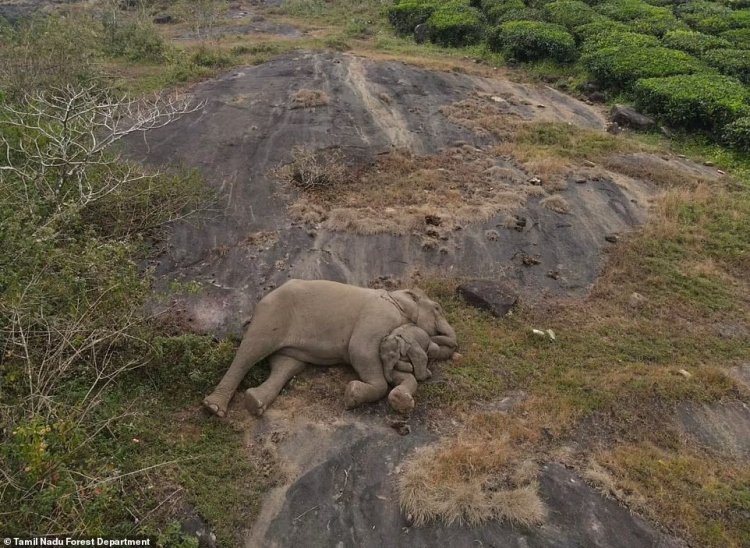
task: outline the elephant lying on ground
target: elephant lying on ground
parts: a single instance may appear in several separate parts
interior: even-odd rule
[[[259,386],[245,391],[246,406],[252,414],[261,415],[291,378],[301,372],[307,364],[322,365],[351,364],[360,378],[349,383],[345,392],[345,404],[347,408],[382,399],[388,389],[380,357],[380,342],[395,329],[406,324],[414,324],[426,332],[438,347],[436,359],[449,359],[457,347],[455,331],[443,316],[440,305],[418,290],[387,291],[364,288],[328,281],[290,280],[261,299],[256,308],[232,364],[213,392],[204,399],[204,406],[218,416],[225,417],[229,402],[250,367],[268,356],[271,370],[269,378]]]

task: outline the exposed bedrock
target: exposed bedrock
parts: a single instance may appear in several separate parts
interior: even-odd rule
[[[523,226],[507,228],[507,213],[496,215],[483,222],[467,223],[451,233],[448,241],[426,246],[422,238],[384,233],[367,235],[331,230],[293,221],[287,212],[291,192],[269,172],[290,161],[292,148],[299,145],[317,148],[340,147],[345,156],[366,162],[389,150],[405,149],[421,155],[434,154],[457,143],[484,148],[495,142],[493,136],[455,124],[439,109],[471,97],[490,102],[513,120],[542,120],[566,122],[592,129],[603,129],[605,120],[593,108],[549,88],[481,78],[455,72],[435,72],[396,62],[375,61],[338,53],[297,53],[281,57],[260,66],[240,68],[221,77],[195,86],[191,92],[207,102],[205,109],[149,134],[147,143],[135,140],[129,144],[133,156],[151,163],[198,167],[220,197],[219,209],[201,224],[185,223],[177,227],[159,263],[158,273],[169,279],[202,281],[204,290],[180,303],[186,321],[197,331],[220,333],[237,330],[262,295],[291,277],[334,280],[364,285],[384,276],[409,282],[412,274],[501,279],[518,288],[522,297],[541,298],[547,294],[584,294],[597,275],[606,235],[625,231],[645,219],[641,188],[599,178],[584,184],[572,184],[558,194],[567,202],[568,213],[558,213],[531,197],[522,211]],[[290,97],[302,88],[321,91],[329,98],[326,104],[308,108],[290,108]]]

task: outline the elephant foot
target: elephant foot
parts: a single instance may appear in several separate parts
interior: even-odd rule
[[[258,396],[254,391],[254,389],[250,388],[245,391],[245,406],[251,415],[257,416],[261,417],[266,409],[266,405]]]
[[[225,417],[227,412],[226,407],[221,405],[213,395],[209,395],[202,402],[205,409],[206,409],[212,414],[217,416],[221,418]]]
[[[405,414],[411,412],[415,406],[415,402],[411,394],[397,387],[388,394],[388,402],[393,410],[399,413]]]
[[[352,409],[356,407],[360,404],[359,389],[358,385],[360,384],[359,381],[351,381],[347,386],[345,391],[344,402],[346,409]]]

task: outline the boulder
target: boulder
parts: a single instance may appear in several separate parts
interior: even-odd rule
[[[167,14],[163,14],[158,16],[153,19],[154,24],[169,24],[174,22],[174,19],[172,15]]]
[[[630,107],[623,105],[616,105],[612,108],[611,115],[612,121],[620,126],[642,131],[650,129],[655,126],[655,121],[651,118],[642,114]]]
[[[518,300],[517,294],[502,283],[491,280],[470,280],[458,286],[457,291],[458,295],[462,298],[469,304],[475,307],[489,312],[497,317],[505,317]]]

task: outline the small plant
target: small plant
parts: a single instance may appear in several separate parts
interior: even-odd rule
[[[632,48],[628,47],[612,47],[602,49],[587,55],[582,60],[596,80],[610,87],[617,88],[629,88],[637,79],[669,76],[681,74],[691,74],[706,71],[705,67],[700,61],[684,52],[661,47]]]
[[[663,38],[664,45],[671,48],[681,50],[700,57],[705,53],[710,50],[721,48],[730,48],[731,44],[728,40],[714,36],[692,31],[679,30],[667,32]]]
[[[716,49],[706,53],[704,56],[706,63],[718,69],[721,73],[735,77],[746,84],[750,84],[750,50],[728,49]]]
[[[435,10],[427,21],[428,33],[431,41],[443,46],[459,47],[479,43],[483,37],[484,27],[481,15],[477,9],[457,1],[453,1],[442,5]]]
[[[561,26],[548,23],[529,21],[511,21],[503,24],[490,36],[489,46],[496,51],[503,51],[507,56],[523,61],[530,61],[539,59],[550,58],[560,62],[568,62],[574,60],[577,54],[574,37]]]
[[[292,151],[292,163],[276,169],[276,176],[290,183],[303,191],[313,192],[332,189],[346,182],[350,178],[349,170],[344,161],[343,156],[338,149],[313,150],[309,148],[297,146]]]
[[[725,143],[741,151],[750,153],[750,117],[744,117],[736,120],[725,127],[722,136]]]
[[[303,88],[292,94],[290,104],[290,109],[307,108],[312,108],[329,104],[330,100],[329,96],[324,91],[320,90],[307,89]]]
[[[235,62],[231,55],[220,49],[216,48],[210,48],[204,44],[201,44],[192,54],[190,57],[190,61],[194,64],[200,67],[215,68],[225,68],[231,66]]]
[[[716,131],[740,117],[748,115],[748,106],[747,102],[750,97],[748,90],[738,81],[730,77],[711,74],[695,74],[638,80],[634,87],[634,95],[637,108],[655,115],[675,127]]]

